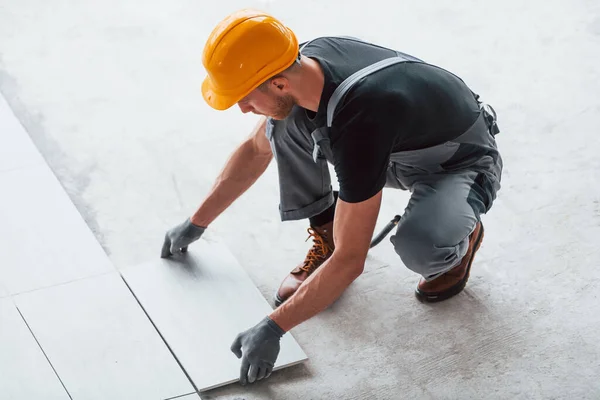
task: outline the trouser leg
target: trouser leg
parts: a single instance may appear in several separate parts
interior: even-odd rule
[[[318,158],[316,162],[313,158],[314,143],[311,136],[312,128],[306,118],[303,109],[295,106],[291,115],[284,120],[269,120],[266,134],[270,141],[273,153],[277,163],[280,192],[280,203],[279,208],[282,221],[305,219],[318,215],[334,203],[334,199],[328,166],[326,158]]]
[[[482,214],[489,210],[500,186],[483,173],[468,172],[445,175],[434,180],[416,183],[413,187],[413,193],[395,233],[390,239],[396,251],[407,268],[419,274],[426,280],[432,280],[459,264],[468,249],[469,238]]]

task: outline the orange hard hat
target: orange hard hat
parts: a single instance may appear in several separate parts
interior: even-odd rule
[[[202,85],[202,93],[205,100],[210,106],[218,110],[223,110],[227,109],[239,101],[269,78],[281,72],[290,66],[298,56],[299,51],[297,38],[293,32],[272,16],[260,11],[249,9],[245,9],[233,13],[220,22],[214,29],[207,40],[203,53],[203,64],[208,74]]]

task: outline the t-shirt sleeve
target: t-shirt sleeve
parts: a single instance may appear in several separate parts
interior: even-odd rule
[[[334,167],[340,187],[339,198],[346,202],[354,203],[367,200],[378,193],[384,187],[391,153],[397,132],[394,131],[396,124],[391,124],[387,120],[391,117],[400,117],[395,102],[383,98],[373,99],[368,96],[356,97],[346,99],[343,106],[339,105],[335,117],[331,133]]]

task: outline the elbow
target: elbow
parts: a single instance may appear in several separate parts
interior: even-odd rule
[[[357,279],[364,271],[364,261],[360,263],[356,263],[356,264],[351,266],[350,269],[352,272],[353,276],[353,280]]]
[[[347,277],[352,281],[358,278],[364,271],[366,257],[362,257],[358,255],[352,254],[336,254],[335,251],[331,258],[335,257],[340,264],[344,266],[343,269],[346,273]]]

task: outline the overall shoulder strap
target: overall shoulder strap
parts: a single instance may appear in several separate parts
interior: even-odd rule
[[[396,57],[385,59],[364,68],[356,72],[343,81],[333,93],[328,103],[327,112],[327,128],[331,127],[336,107],[343,98],[349,89],[357,82],[364,77],[391,65],[403,62],[424,62],[424,61],[410,55],[397,51],[396,51]],[[310,40],[303,44],[299,51],[302,53],[303,49],[312,42],[318,39],[325,38],[337,38],[357,41],[379,47],[379,46],[352,36],[322,36]]]
[[[336,89],[329,100],[327,107],[327,127],[331,128],[336,107],[338,105],[350,88],[360,80],[366,76],[392,65],[404,62],[422,62],[415,59],[406,57],[399,56],[385,59],[370,65],[354,73],[344,80]]]

